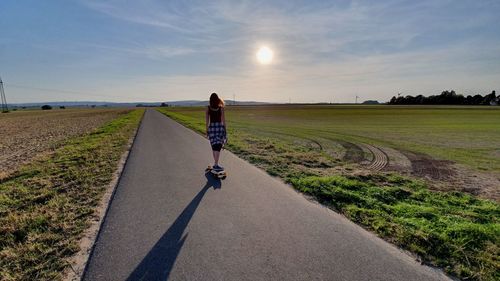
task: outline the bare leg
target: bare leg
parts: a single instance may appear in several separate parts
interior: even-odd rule
[[[213,151],[213,154],[215,165],[218,165],[220,153],[220,151]]]

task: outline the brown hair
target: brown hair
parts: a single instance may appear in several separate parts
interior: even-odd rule
[[[210,107],[215,109],[220,107],[224,107],[224,102],[221,98],[220,99],[216,93],[212,93],[210,97],[209,103]]]

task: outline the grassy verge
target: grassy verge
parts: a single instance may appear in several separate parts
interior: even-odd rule
[[[500,228],[499,220],[500,214],[500,206],[490,201],[477,199],[467,194],[456,192],[445,193],[429,191],[423,184],[396,176],[360,178],[333,177],[308,177],[292,180],[292,185],[297,189],[316,198],[319,202],[333,207],[353,220],[392,242],[420,256],[423,261],[443,268],[448,272],[465,279],[490,280],[499,280]]]
[[[58,280],[62,278],[61,274],[68,264],[66,259],[79,250],[78,242],[105,190],[112,179],[119,160],[130,138],[137,127],[143,114],[143,110],[134,110],[114,120],[85,136],[69,140],[48,157],[36,160],[0,182],[0,280]]]
[[[500,205],[492,201],[479,199],[460,192],[432,192],[421,182],[392,175],[375,174],[368,176],[348,176],[336,174],[337,160],[310,146],[283,139],[274,138],[270,135],[254,134],[242,126],[229,126],[229,140],[228,149],[273,175],[281,177],[299,191],[312,196],[320,202],[333,208],[352,220],[397,245],[418,255],[423,262],[441,267],[448,273],[467,280],[500,280]],[[204,119],[168,109],[159,109],[162,113],[201,133],[205,130]]]

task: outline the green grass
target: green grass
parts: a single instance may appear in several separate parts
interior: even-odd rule
[[[69,140],[52,154],[42,159],[36,160],[0,182],[0,280],[60,280],[62,272],[68,265],[67,259],[79,250],[78,242],[103,194],[112,179],[114,172],[130,138],[137,127],[143,114],[143,110],[134,110],[119,117],[87,135]]]
[[[292,185],[298,190],[315,197],[319,202],[333,207],[350,219],[362,225],[399,246],[419,255],[424,262],[444,268],[448,272],[465,279],[488,280],[499,280],[500,276],[500,246],[500,206],[492,201],[481,200],[466,194],[457,192],[431,192],[421,183],[398,177],[373,177],[364,178],[333,176],[331,177],[305,177],[292,180]]]
[[[500,262],[500,205],[495,202],[477,198],[461,192],[440,192],[430,191],[423,182],[404,178],[398,175],[376,174],[365,176],[350,176],[336,171],[337,166],[350,167],[324,150],[336,150],[333,140],[359,141],[382,144],[432,154],[434,150],[446,149],[440,155],[445,159],[455,160],[475,168],[478,163],[493,161],[487,169],[496,172],[499,164],[477,152],[487,148],[493,149],[499,144],[485,136],[500,138],[500,129],[492,123],[497,120],[500,111],[486,108],[461,108],[439,107],[422,108],[388,107],[309,107],[264,106],[227,108],[229,139],[228,148],[241,157],[262,168],[272,175],[281,177],[299,191],[312,196],[320,202],[337,210],[350,219],[403,248],[416,254],[426,263],[438,266],[453,275],[470,280],[500,280]],[[160,111],[187,126],[201,133],[205,130],[203,108],[161,108]],[[459,142],[460,138],[465,138],[460,145],[469,148],[469,154],[456,152],[451,143]],[[323,150],[318,149],[307,139],[321,139]],[[436,147],[433,138],[447,140],[451,148],[443,143]],[[466,137],[475,135],[485,148]],[[477,128],[471,133],[467,132],[466,127]],[[468,124],[458,124],[467,120]],[[434,132],[436,136],[427,132]]]
[[[500,107],[402,106],[250,106],[246,107],[228,107],[226,111],[229,128],[241,131],[267,135],[292,134],[298,137],[308,137],[322,141],[335,140],[342,140],[367,143],[428,154],[440,159],[455,161],[477,170],[500,172]],[[203,108],[172,108],[168,111],[182,113],[183,118],[194,118],[197,126],[204,121]]]

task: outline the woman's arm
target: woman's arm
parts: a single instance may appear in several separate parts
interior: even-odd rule
[[[207,106],[206,113],[206,135],[208,138],[208,132],[210,117],[209,113],[208,109],[209,110]]]
[[[221,108],[221,121],[223,125],[226,129],[227,132],[227,128],[225,120],[225,113],[224,108]]]

